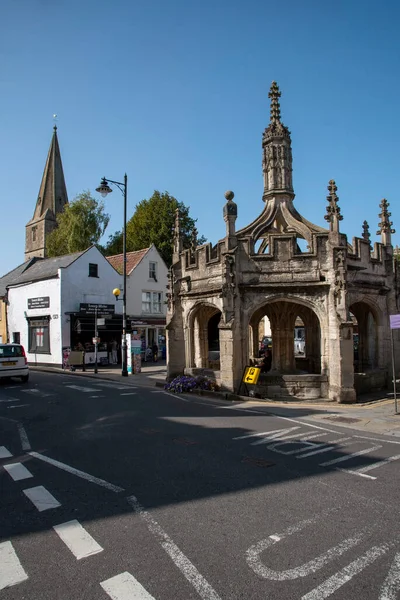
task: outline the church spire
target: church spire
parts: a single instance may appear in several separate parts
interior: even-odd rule
[[[263,154],[262,164],[264,179],[264,191],[263,198],[266,202],[270,198],[282,193],[289,194],[293,200],[292,169],[292,156],[290,132],[288,128],[281,122],[281,115],[279,99],[281,95],[277,82],[273,81],[268,96],[271,102],[270,111],[270,121],[269,126],[265,129],[262,140]]]
[[[62,211],[68,200],[59,146],[57,134],[57,126],[54,125],[52,138],[47,158],[34,214],[34,219],[39,218],[45,214],[47,210],[51,211],[55,217],[57,213]]]
[[[40,257],[46,257],[47,253],[46,250],[47,236],[57,225],[56,216],[63,211],[65,206],[68,202],[68,199],[63,170],[60,151],[57,134],[57,126],[54,125],[52,138],[34,211],[33,217],[26,226],[25,261],[35,256]]]

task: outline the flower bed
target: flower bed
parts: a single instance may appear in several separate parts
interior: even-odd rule
[[[218,391],[219,388],[216,382],[204,376],[199,376],[195,377],[182,375],[177,377],[170,382],[164,385],[164,389],[169,391],[178,393],[189,392],[195,390]]]

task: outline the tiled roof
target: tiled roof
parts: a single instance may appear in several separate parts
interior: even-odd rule
[[[59,268],[67,267],[83,254],[87,251],[83,251],[67,255],[51,258],[37,260],[12,281],[8,282],[6,285],[13,285],[51,278],[57,276]],[[2,282],[0,279],[0,286]]]
[[[126,271],[128,275],[132,272],[148,251],[149,247],[141,250],[129,252],[126,253],[127,262],[126,267]],[[105,257],[118,273],[123,274],[123,254],[119,254],[112,256]]]
[[[16,281],[24,272],[27,269],[35,262],[41,259],[33,258],[20,265],[0,278],[0,297],[4,297],[6,293],[6,287],[10,284]]]

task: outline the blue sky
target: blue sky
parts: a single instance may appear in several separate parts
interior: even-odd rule
[[[361,235],[364,218],[369,222],[372,241],[377,241],[379,201],[386,196],[396,232],[392,242],[399,243],[400,219],[398,192],[400,115],[398,110],[400,49],[398,30],[400,4],[392,0],[287,0],[283,3],[269,0],[149,0],[142,2],[131,0],[2,0],[0,40],[0,172],[2,188],[0,276],[24,261],[25,225],[32,216],[51,138],[54,112],[58,115],[58,133],[69,199],[88,189],[94,193],[102,175],[119,181],[128,173],[128,211],[131,216],[137,203],[157,189],[168,192],[190,207],[191,216],[198,219],[198,231],[214,243],[225,234],[222,212],[225,190],[233,189],[238,207],[238,229],[252,221],[262,211],[261,135],[269,120],[268,90],[273,79],[280,85],[282,120],[292,132],[293,176],[296,209],[314,223],[325,226],[327,183],[332,178],[336,180],[343,219],[341,229],[350,238]],[[122,196],[117,190],[106,200],[111,219],[105,238],[122,226]]]

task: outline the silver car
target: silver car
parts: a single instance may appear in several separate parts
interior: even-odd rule
[[[19,344],[0,344],[0,378],[19,377],[23,383],[29,382],[29,367],[27,363],[26,353],[23,346]]]

